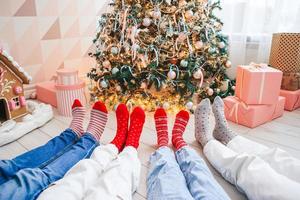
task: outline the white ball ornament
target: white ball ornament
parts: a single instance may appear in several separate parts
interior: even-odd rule
[[[168,102],[164,102],[166,103],[163,103],[163,108],[166,110],[168,110],[170,106],[170,104]]]
[[[225,65],[227,68],[230,68],[232,65],[231,61],[229,60],[228,60]]]
[[[154,11],[152,15],[153,18],[155,19],[159,19],[161,17],[161,13],[158,9],[157,11]]]
[[[210,96],[211,96],[215,93],[214,92],[212,88],[208,88],[207,90],[207,94]]]
[[[225,43],[224,42],[220,42],[218,45],[219,48],[221,49],[225,48]]]
[[[108,86],[107,82],[104,80],[103,79],[100,83],[100,86],[103,88],[107,88]]]
[[[186,108],[190,110],[193,108],[193,102],[189,102],[186,104]]]
[[[202,41],[197,41],[195,44],[195,48],[199,50],[200,49],[204,46]]]
[[[102,63],[103,67],[108,68],[112,67],[111,66],[111,65],[110,61],[106,60]]]
[[[193,75],[194,78],[197,79],[201,79],[202,75],[202,73],[200,69],[196,71]]]
[[[218,94],[222,91],[218,88],[216,90],[217,95]]]
[[[172,70],[170,70],[167,75],[170,80],[174,80],[176,77],[176,73]]]
[[[212,54],[215,53],[215,48],[211,47],[208,49],[208,53]]]
[[[143,26],[148,27],[151,25],[151,19],[149,18],[144,18],[143,21]]]
[[[115,55],[119,53],[119,49],[116,47],[112,47],[111,49],[111,53]]]
[[[114,67],[111,72],[112,72],[113,75],[117,74],[119,71],[120,70],[116,67]]]
[[[181,60],[180,65],[183,67],[187,67],[188,65],[188,61],[186,60]]]
[[[231,89],[235,91],[236,87],[234,86],[233,85]]]

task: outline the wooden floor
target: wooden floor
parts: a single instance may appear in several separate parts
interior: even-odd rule
[[[261,126],[255,129],[251,129],[231,123],[230,122],[230,127],[240,135],[244,136],[252,140],[266,145],[270,147],[279,147],[289,152],[294,156],[300,159],[300,108],[296,111],[292,112],[285,112],[284,116],[269,123]],[[28,134],[14,142],[0,148],[0,159],[10,159],[18,155],[41,145],[45,143],[53,137],[56,136],[66,128],[67,128],[70,122],[70,118],[60,117],[55,109],[55,118],[44,126]],[[148,114],[141,139],[141,143],[139,149],[139,156],[142,162],[142,171],[140,184],[136,194],[134,195],[134,199],[146,199],[146,179],[148,168],[148,159],[151,153],[155,151],[156,138],[153,118],[153,114]],[[232,199],[236,200],[241,199],[246,199],[244,195],[238,192],[235,187],[228,183],[211,167],[207,161],[209,167],[217,180]],[[201,147],[197,143],[194,138],[194,117],[192,116],[185,134],[186,141],[198,152],[200,156],[204,158]],[[109,143],[114,136],[116,130],[115,117],[115,112],[110,112],[109,117],[108,124],[101,140],[102,143]],[[173,128],[174,116],[169,116],[169,129]],[[211,116],[211,124],[213,127],[214,120]],[[88,116],[84,123],[86,125],[88,121]]]

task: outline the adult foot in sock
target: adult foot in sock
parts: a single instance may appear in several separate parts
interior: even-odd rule
[[[211,107],[210,100],[208,99],[203,99],[197,107],[195,111],[195,137],[198,142],[204,147],[209,141],[213,139],[212,133],[210,129],[210,124],[209,126],[210,121],[209,120],[211,112]]]
[[[154,115],[156,129],[157,135],[157,143],[159,147],[168,146],[168,126],[167,115],[164,109],[162,108],[158,108],[160,109],[157,109]]]
[[[77,99],[75,99],[73,104],[72,107],[72,119],[71,123],[69,127],[75,132],[78,137],[80,137],[84,132],[83,128],[83,124],[85,113],[85,109],[82,105],[80,101]]]
[[[224,110],[224,103],[222,99],[220,97],[216,97],[214,100],[214,102],[212,108],[215,118],[216,124],[213,132],[213,136],[218,140],[225,144],[226,144],[234,138],[234,137],[238,135],[234,133],[229,127],[227,121],[225,117]]]
[[[143,127],[145,120],[145,114],[142,108],[138,107],[136,107],[131,114],[130,119],[130,126],[128,132],[128,134],[125,147],[126,146],[131,146],[135,148],[138,148],[139,144],[139,142]]]
[[[181,110],[176,116],[175,122],[174,125],[172,132],[172,143],[176,150],[178,150],[187,145],[183,138],[183,134],[185,130],[189,120],[189,114],[187,111]]]
[[[113,144],[118,148],[119,152],[121,152],[123,148],[126,141],[128,131],[128,127],[129,113],[127,108],[125,104],[121,104],[117,107],[116,111],[117,125],[117,132],[115,138],[112,140],[111,144]]]
[[[91,114],[90,121],[87,129],[87,133],[89,133],[93,135],[95,139],[99,141],[102,134],[106,125],[107,119],[107,109],[104,103],[103,103],[99,101],[95,103],[92,109]]]

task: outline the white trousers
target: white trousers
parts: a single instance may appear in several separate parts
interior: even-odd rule
[[[90,159],[86,159],[81,161],[72,168],[64,177],[64,178],[56,182],[43,192],[41,194],[38,198],[40,200],[79,200],[84,199],[88,200],[103,199],[107,200],[114,199],[132,200],[132,195],[136,190],[138,186],[141,167],[141,164],[138,158],[136,149],[132,147],[126,147],[118,156],[118,150],[112,143],[105,146],[100,146],[95,149]]]
[[[216,140],[212,140],[205,145],[204,149],[204,153],[209,161],[222,175],[225,179],[236,186],[240,191],[245,193],[250,200],[298,200],[300,196],[300,161],[294,158],[287,153],[280,149],[272,149],[237,135],[233,140],[231,140],[226,146]]]

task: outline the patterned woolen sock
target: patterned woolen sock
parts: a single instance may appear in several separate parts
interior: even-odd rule
[[[99,101],[95,103],[92,109],[91,114],[90,121],[87,129],[87,133],[89,133],[93,135],[95,139],[99,141],[102,134],[106,125],[107,119],[107,112],[108,114],[106,107],[102,102]]]
[[[226,144],[234,138],[234,137],[238,135],[234,133],[229,127],[227,121],[225,117],[224,110],[224,103],[222,99],[220,97],[216,97],[213,104],[212,109],[215,117],[216,123],[213,133],[213,135],[216,139],[225,144]]]
[[[158,108],[160,109],[157,109],[154,115],[155,122],[157,135],[157,143],[159,147],[168,146],[168,126],[167,115],[164,109],[162,108]]]
[[[202,147],[204,147],[209,141],[213,139],[212,132],[211,133],[209,122],[210,122],[209,119],[211,112],[211,106],[210,101],[209,99],[205,99],[201,101],[201,102],[197,107],[195,111],[195,137],[198,142],[201,143]]]
[[[186,111],[181,110],[176,116],[176,117],[172,133],[172,143],[174,147],[178,150],[187,145],[183,138],[183,134],[185,130],[189,120],[189,113]]]
[[[78,137],[82,136],[82,135],[84,132],[83,127],[83,123],[85,114],[85,110],[81,103],[78,99],[75,99],[73,104],[72,107],[72,119],[71,123],[69,127],[75,132]]]
[[[113,144],[118,148],[119,152],[121,152],[123,148],[126,141],[128,131],[128,127],[129,113],[127,108],[125,104],[120,104],[117,108],[116,112],[117,122],[117,132],[115,138],[112,140],[111,144]]]
[[[136,107],[133,111],[130,117],[130,126],[128,132],[128,134],[125,147],[126,146],[131,146],[135,148],[138,148],[139,144],[139,142],[143,127],[145,120],[145,114],[142,108],[138,107]]]

